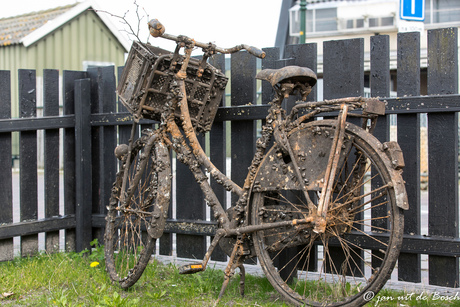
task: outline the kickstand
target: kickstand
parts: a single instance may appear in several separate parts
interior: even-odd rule
[[[240,284],[239,286],[241,295],[244,296],[245,272],[244,266],[243,265],[244,257],[242,257],[243,251],[242,240],[237,240],[234,246],[230,259],[226,268],[224,272],[225,276],[223,284],[219,294],[218,298],[213,306],[217,306],[225,291],[228,285],[231,278],[234,275],[236,267],[240,269]]]

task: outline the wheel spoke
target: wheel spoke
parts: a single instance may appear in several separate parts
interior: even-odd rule
[[[351,211],[353,214],[357,214],[363,212],[371,210],[369,209],[373,209],[386,205],[390,204],[389,203],[389,201],[386,201],[379,203],[363,209],[358,211],[355,211],[355,209],[360,209],[364,207],[365,206],[360,206],[351,210]]]
[[[149,260],[155,245],[155,240],[150,237],[146,231],[152,217],[154,207],[158,201],[156,191],[161,188],[170,186],[170,169],[169,159],[160,162],[166,166],[161,174],[163,180],[159,181],[155,166],[158,162],[153,147],[150,152],[145,152],[143,138],[137,140],[133,146],[130,169],[128,170],[121,169],[117,175],[109,205],[106,229],[105,241],[106,267],[112,280],[119,283],[122,288],[127,288],[133,285],[141,276]],[[122,191],[122,184],[125,170],[128,172],[125,190]],[[122,204],[119,200],[121,193],[125,194],[125,203]],[[140,155],[148,159],[141,163]],[[169,202],[169,198],[162,198],[164,202]],[[168,157],[168,153],[164,152],[164,157]],[[159,204],[166,208],[168,204]]]
[[[255,233],[254,245],[260,262],[270,282],[291,302],[298,305],[324,306],[338,304],[353,306],[364,304],[363,294],[368,290],[378,292],[388,277],[397,259],[398,251],[392,247],[401,245],[402,215],[397,205],[394,190],[390,187],[392,170],[387,170],[388,158],[380,149],[380,144],[356,127],[352,132],[347,126],[345,139],[349,140],[340,160],[341,165],[337,170],[326,217],[325,231],[321,233],[314,233],[315,223],[270,229]],[[298,218],[315,217],[315,209],[307,205],[299,191],[282,190],[278,192],[259,192],[252,196],[252,218],[255,225],[292,220]],[[310,139],[306,144],[314,144],[315,148],[299,148],[299,152],[313,153],[312,162],[305,163],[316,163],[314,155],[331,144],[328,136],[334,133],[334,122],[326,120],[307,123],[304,128],[292,129],[293,140]],[[316,185],[314,190],[307,192],[314,193],[312,200],[317,201],[322,196]],[[310,131],[319,131],[327,131],[312,136]],[[384,232],[388,240],[376,235]],[[308,165],[298,165],[308,170]],[[327,166],[315,166],[320,170]],[[264,169],[270,169],[269,165]]]
[[[388,244],[385,243],[380,240],[379,240],[373,236],[368,236],[368,237],[382,245],[386,247],[388,247]],[[366,233],[360,229],[354,226],[352,226],[353,229],[360,233],[364,235],[367,235],[367,233]]]

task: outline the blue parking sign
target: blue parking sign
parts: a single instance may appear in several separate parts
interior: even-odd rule
[[[400,19],[406,20],[419,21],[423,21],[425,17],[425,0],[400,0]]]

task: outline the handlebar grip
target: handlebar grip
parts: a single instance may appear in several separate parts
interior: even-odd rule
[[[260,49],[252,46],[245,46],[244,50],[245,49],[251,54],[259,58],[264,59],[266,55],[266,53]]]
[[[149,30],[150,34],[154,37],[159,37],[163,35],[165,31],[165,27],[163,26],[161,22],[158,21],[158,19],[153,19],[148,22]]]

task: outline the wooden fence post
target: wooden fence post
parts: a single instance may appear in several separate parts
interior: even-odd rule
[[[398,114],[397,120],[398,132],[397,138],[403,153],[413,156],[406,160],[405,167],[403,171],[403,177],[406,183],[406,190],[408,195],[409,205],[409,210],[404,213],[405,221],[404,233],[407,234],[419,235],[421,231],[420,226],[421,201],[420,188],[420,114],[413,113],[411,114]],[[397,68],[397,89],[399,97],[420,95],[420,35],[417,31],[412,33],[398,33]],[[421,258],[420,254],[401,253],[399,258],[398,269],[398,279],[404,281],[421,282]]]
[[[79,252],[87,248],[89,249],[92,238],[92,222],[91,218],[92,212],[92,177],[91,154],[91,125],[90,118],[91,112],[90,108],[91,96],[91,83],[90,79],[75,80],[75,142],[76,174],[75,178],[76,182],[76,251]]]
[[[309,263],[312,264],[309,268],[309,270],[313,270],[317,269],[318,250],[318,246],[313,246],[308,256],[306,256],[300,252],[305,246],[297,246],[299,247],[290,248],[280,253],[278,268],[285,268],[279,272],[283,279],[291,282],[298,277],[296,273],[292,274],[297,265],[298,270],[305,269],[299,266],[305,260],[301,258],[309,257]],[[286,65],[295,65],[309,68],[316,73],[317,71],[317,44],[314,43],[307,44],[289,45],[285,47],[285,57],[288,59]],[[300,100],[300,95],[296,97],[290,97],[287,102],[287,107],[286,109],[290,111],[295,104],[295,101]],[[307,101],[316,101],[317,90],[317,86],[314,86],[311,92],[307,98]],[[314,199],[315,195],[309,195]],[[296,257],[297,261],[291,261]]]
[[[21,131],[19,139],[20,145],[19,151],[20,159],[20,221],[36,220],[38,216],[37,176],[37,131]],[[21,118],[36,117],[36,74],[34,70],[29,70],[19,69],[19,109]],[[34,234],[21,237],[21,256],[33,255],[38,252],[38,234]]]
[[[352,96],[363,96],[364,92],[364,39],[354,39],[334,41],[327,41],[323,43],[323,83],[324,99],[331,99]],[[362,249],[357,248],[351,253],[354,259],[352,267],[348,270],[348,274],[354,274],[356,276],[363,272],[364,264],[362,260],[364,257]],[[336,267],[340,267],[340,265],[346,257],[342,249],[337,247],[329,247],[330,253],[334,260]],[[326,267],[331,266],[328,263]]]
[[[428,122],[429,192],[429,235],[433,235],[457,238],[459,233],[458,202],[458,114],[454,112],[447,113],[428,113]],[[428,64],[427,91],[428,95],[443,94],[458,94],[458,28],[428,30]],[[429,284],[451,287],[459,287],[459,258],[453,257],[433,256],[429,255]]]
[[[117,135],[115,126],[93,126],[91,129],[91,143],[92,188],[92,211],[94,214],[105,215],[111,193],[112,185],[116,175],[116,169],[117,161],[113,151],[116,146]],[[87,74],[91,81],[91,102],[90,110],[91,114],[100,113],[116,113],[115,73],[113,65],[106,67],[98,67],[88,69]],[[102,243],[104,233],[102,228],[93,228],[93,239],[97,239]]]
[[[187,165],[182,164],[177,158],[176,161],[176,218],[180,220],[206,220],[206,214],[203,194],[192,173],[189,169]],[[195,259],[201,259],[204,257],[206,250],[206,237],[200,235],[188,234],[176,234],[176,244],[177,256],[182,257]],[[198,139],[204,148],[204,138],[200,135]]]
[[[256,130],[257,121],[241,119],[243,120],[233,120],[231,123],[231,179],[242,188],[247,175],[248,170],[253,158],[255,150]],[[257,102],[256,82],[255,78],[257,66],[257,59],[246,51],[235,53],[231,55],[231,106],[241,106],[251,104],[255,105]],[[231,204],[234,205],[239,197],[235,193],[231,198]],[[249,259],[248,262],[252,264],[255,259]]]
[[[64,215],[74,215],[76,211],[76,204],[75,169],[76,165],[75,156],[76,152],[75,147],[75,127],[70,128],[65,128],[64,131],[63,145],[64,149],[63,165],[64,169]],[[75,80],[86,78],[86,72],[76,71],[63,71],[63,115],[75,115]],[[76,234],[75,229],[65,230],[65,247],[66,251],[75,251],[76,247]]]
[[[254,122],[246,120],[235,120],[231,122],[231,178],[234,182],[242,187],[254,154],[255,135]],[[250,104],[256,104],[255,78],[256,70],[256,58],[246,52],[239,52],[231,55],[231,106],[240,106]],[[235,195],[232,196],[232,204],[239,198]]]
[[[12,144],[10,131],[5,133],[0,133],[0,170],[2,170],[2,174],[0,178],[0,224],[13,222],[12,184],[11,159]],[[9,71],[0,71],[0,98],[0,119],[9,119],[11,116],[11,76]],[[13,238],[10,239],[0,240],[0,261],[13,260]]]
[[[280,59],[280,48],[274,47],[272,48],[264,48],[263,50],[266,54],[265,58],[262,61],[262,69],[274,69],[277,61]],[[262,104],[267,104],[274,98],[275,92],[273,88],[270,83],[266,81],[262,81],[261,83],[262,93]]]
[[[227,142],[226,133],[226,122],[214,122],[212,129],[209,133],[210,135],[209,150],[210,154],[210,158],[214,165],[225,174],[226,172],[226,140]],[[225,210],[226,206],[226,191],[223,186],[219,184],[213,179],[211,179],[211,187]],[[219,55],[213,57],[210,61],[211,64],[225,73],[225,55]],[[212,260],[227,261],[227,255],[223,252],[219,245],[212,255]],[[225,94],[221,101],[220,106],[225,106]],[[212,211],[211,213],[211,220],[215,221]]]
[[[45,218],[50,218],[59,215],[59,129],[46,129],[44,139],[44,164],[45,212]],[[59,70],[43,70],[43,86],[44,116],[59,116]],[[46,232],[46,252],[54,252],[59,250],[59,231]]]

